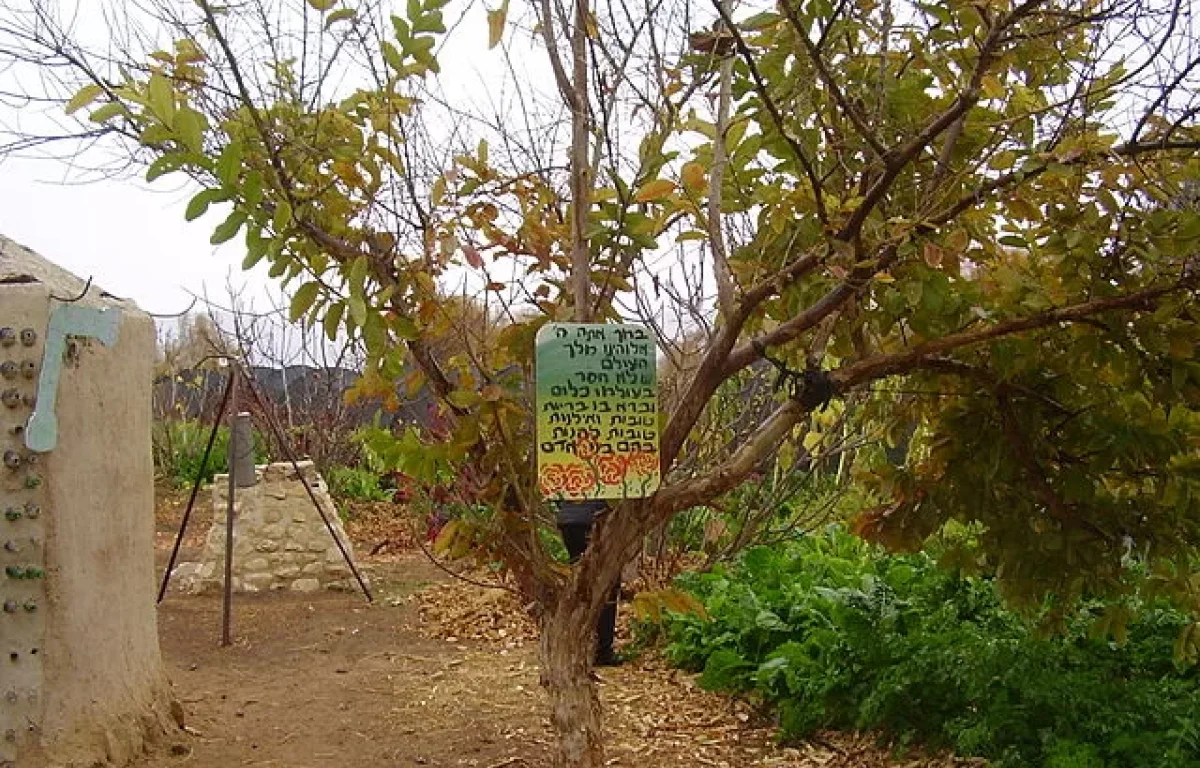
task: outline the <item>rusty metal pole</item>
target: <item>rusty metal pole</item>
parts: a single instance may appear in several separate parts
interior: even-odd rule
[[[239,407],[238,377],[239,369],[231,360],[229,364],[230,388],[230,406],[229,410],[230,438],[227,444],[228,487],[224,573],[221,646],[231,646],[232,578],[232,567],[235,505],[237,470],[238,461],[234,454],[234,443],[233,434],[238,419]]]

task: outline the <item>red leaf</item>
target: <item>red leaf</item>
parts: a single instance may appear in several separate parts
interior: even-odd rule
[[[483,267],[483,261],[477,249],[472,244],[468,243],[463,246],[464,254],[469,265],[474,268],[479,269]]]

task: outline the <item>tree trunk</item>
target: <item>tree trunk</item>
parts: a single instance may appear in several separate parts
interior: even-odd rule
[[[597,688],[591,675],[591,665],[595,642],[594,633],[597,617],[588,610],[584,601],[573,600],[569,591],[560,596],[552,610],[543,618],[540,645],[541,681],[547,692],[551,708],[551,724],[557,738],[553,765],[557,768],[601,768],[604,764],[602,717]]]

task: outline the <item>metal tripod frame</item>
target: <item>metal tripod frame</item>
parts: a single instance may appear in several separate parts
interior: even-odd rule
[[[250,376],[243,370],[237,359],[227,356],[211,356],[205,359],[223,359],[229,364],[229,379],[224,390],[189,498],[161,583],[157,598],[159,604],[164,599],[210,458],[220,424],[228,411],[231,420],[238,412],[239,381],[244,383],[261,412],[285,457],[291,465],[317,512],[368,602],[373,602],[373,596],[343,543],[336,533],[330,520],[300,468],[295,455]],[[231,645],[233,534],[234,509],[236,492],[235,462],[230,462],[226,522],[225,560],[222,613],[222,646]]]

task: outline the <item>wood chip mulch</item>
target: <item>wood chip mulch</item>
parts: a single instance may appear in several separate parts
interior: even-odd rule
[[[596,670],[605,710],[609,765],[628,766],[741,768],[748,765],[778,768],[962,768],[987,765],[985,761],[956,758],[946,755],[900,754],[873,734],[821,732],[802,744],[782,745],[777,742],[775,723],[748,699],[700,690],[693,675],[669,666],[658,652],[649,651],[621,667]],[[494,666],[510,677],[514,668],[523,672],[522,690],[529,692],[530,709],[545,708],[544,695],[537,684],[536,662],[537,629],[518,596],[509,591],[483,588],[459,581],[431,587],[405,598],[415,603],[421,620],[419,630],[423,635],[461,646],[475,645],[483,652],[512,658],[509,663]],[[548,724],[539,712],[543,737],[549,739]],[[627,622],[622,620],[618,635],[628,638]]]

